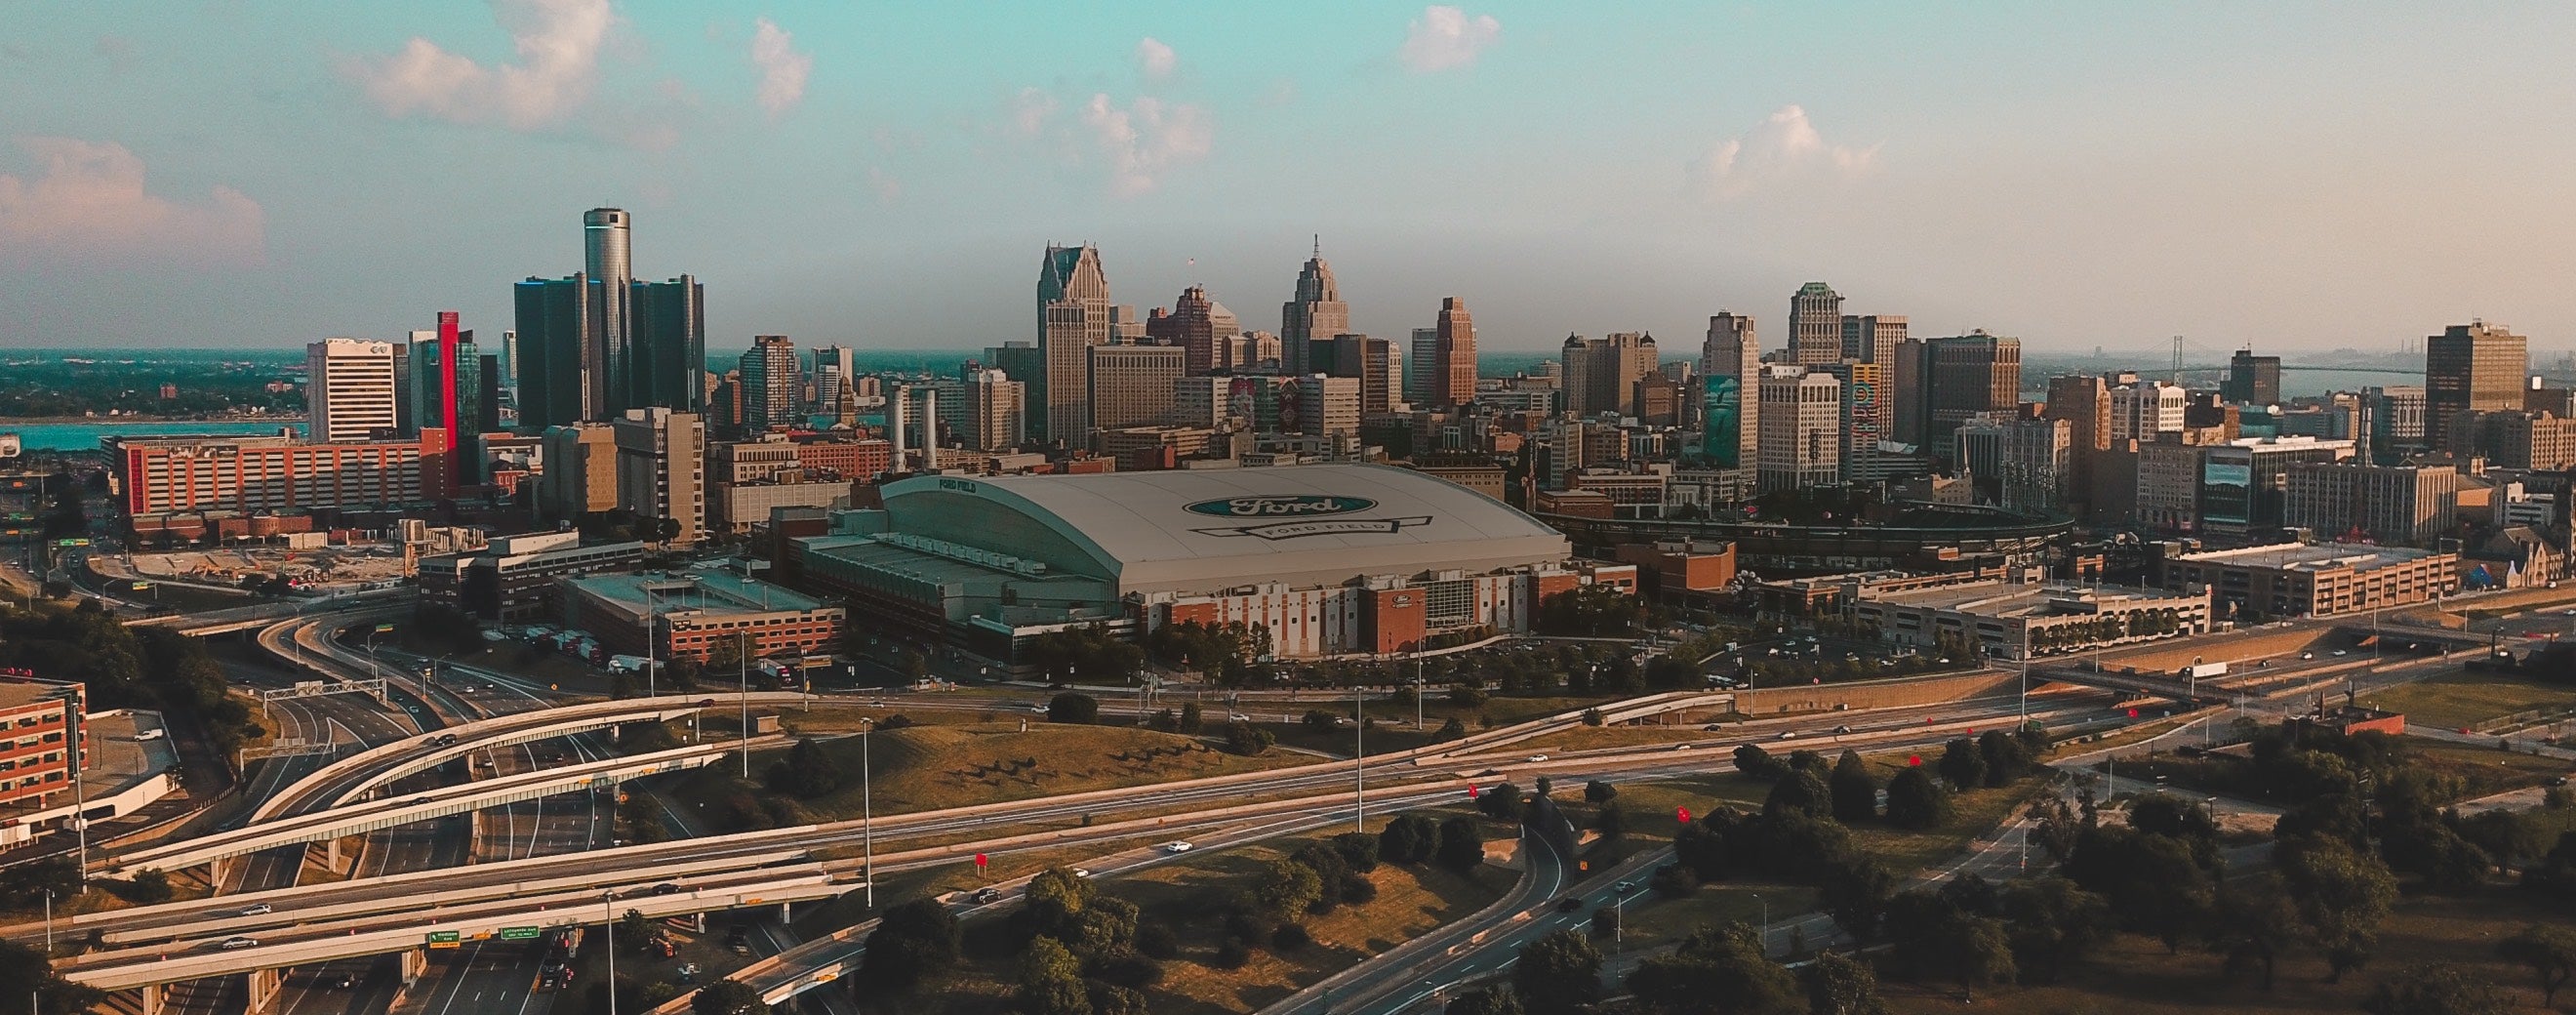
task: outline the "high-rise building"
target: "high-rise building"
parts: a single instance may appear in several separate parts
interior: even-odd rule
[[[1790,361],[1804,365],[1829,364],[1843,359],[1843,318],[1841,312],[1842,298],[1823,282],[1808,282],[1793,296],[1790,309]]]
[[[1026,384],[1012,379],[1002,370],[988,369],[972,372],[967,381],[968,411],[961,436],[969,447],[982,451],[997,451],[1015,447],[1025,441]]]
[[[1847,315],[1842,317],[1842,347],[1841,358],[1892,366],[1898,347],[1907,339],[1908,317],[1894,315],[1875,315],[1857,316]]]
[[[1087,422],[1090,430],[1113,429],[1159,424],[1171,410],[1174,381],[1187,375],[1187,350],[1177,346],[1103,345],[1087,349],[1087,402],[1094,416]]]
[[[2040,513],[2063,510],[2072,472],[2072,425],[2065,420],[2012,418],[2003,413],[1984,413],[1964,421],[1955,436],[1959,468],[1970,476],[1979,498],[2017,512]]]
[[[2248,347],[2238,350],[2231,359],[2228,377],[2223,385],[2222,397],[2231,404],[2270,405],[2280,402],[2280,356],[2256,356]]]
[[[500,355],[501,383],[504,389],[510,392],[510,397],[515,398],[515,392],[518,382],[518,336],[515,330],[503,331]]]
[[[2361,395],[2370,421],[2370,447],[2382,463],[2395,462],[2400,455],[2399,448],[2428,446],[2425,422],[2426,391],[2421,385],[2365,387]]]
[[[1928,343],[1920,338],[1908,337],[1897,347],[1895,363],[1888,375],[1896,396],[1890,400],[1895,411],[1894,433],[1896,441],[1920,449],[1924,445],[1928,428]]]
[[[1886,400],[1885,368],[1881,363],[1856,360],[1844,360],[1810,369],[1830,374],[1841,382],[1840,426],[1842,443],[1840,458],[1843,479],[1847,481],[1873,477],[1880,441],[1887,439],[1891,415]]]
[[[2021,352],[2018,339],[1991,335],[1979,330],[1968,335],[1930,339],[1926,345],[1925,380],[1926,446],[1936,458],[1950,459],[1954,456],[1953,433],[1968,417],[1982,412],[2009,411],[2017,409]]]
[[[1438,328],[1412,328],[1405,361],[1404,392],[1406,401],[1418,409],[1435,408],[1432,393],[1442,386],[1441,380],[1433,377],[1434,371],[1438,369]]]
[[[1020,378],[1029,383],[1032,403],[1044,410],[1031,412],[1029,419],[1034,438],[1069,447],[1082,446],[1093,414],[1088,401],[1088,348],[1108,344],[1113,336],[1113,313],[1108,284],[1097,247],[1062,247],[1050,245],[1045,252],[1036,294],[1039,324],[1038,347],[1045,368],[1038,375]]]
[[[307,373],[308,433],[313,441],[332,443],[357,442],[391,436],[398,432],[393,343],[336,338],[308,344]]]
[[[1319,437],[1346,437],[1358,434],[1362,416],[1360,382],[1357,378],[1312,374],[1293,378],[1293,383],[1280,393],[1279,429]]]
[[[1295,297],[1283,305],[1281,333],[1284,372],[1294,376],[1313,372],[1313,344],[1350,331],[1348,305],[1341,300],[1334,276],[1328,264],[1320,255],[1320,242],[1318,238],[1312,257],[1302,266],[1296,285]]]
[[[1471,315],[1460,297],[1444,297],[1437,321],[1436,367],[1430,372],[1439,385],[1430,392],[1431,408],[1447,409],[1468,404],[1475,395],[1478,368],[1476,334]]]
[[[2523,402],[2524,379],[2527,372],[2527,339],[2498,326],[2475,320],[2470,324],[2448,326],[2443,334],[2428,337],[2425,344],[2426,434],[2436,446],[2447,447],[2453,417],[2472,410],[2520,410]]]
[[[2078,498],[2089,498],[2093,485],[2093,468],[2100,454],[2109,450],[2113,441],[2111,400],[2108,386],[2102,377],[2091,375],[2060,375],[2050,379],[2043,413],[2046,418],[2067,421],[2070,429],[2069,480],[2066,487]]]
[[[519,424],[522,429],[535,430],[593,420],[589,354],[599,291],[584,275],[552,280],[531,277],[514,286],[515,321],[519,344]]]
[[[743,426],[752,431],[792,425],[797,422],[798,391],[801,386],[798,360],[791,340],[785,335],[756,335],[754,345],[740,358],[741,383],[744,394]]]
[[[2156,441],[2159,434],[2180,433],[2186,428],[2189,394],[2187,390],[2163,381],[2142,381],[2109,391],[2110,438],[2113,442],[2134,439],[2144,443]]]
[[[1209,297],[1202,286],[1192,285],[1182,292],[1169,312],[1158,309],[1145,321],[1145,335],[1149,340],[1182,348],[1186,354],[1185,360],[1189,373],[1202,374],[1218,369],[1233,369],[1241,366],[1233,361],[1234,347],[1230,340],[1241,331],[1239,319],[1229,310]]]
[[[617,456],[615,438],[610,426],[604,423],[581,423],[547,428],[542,437],[545,468],[538,477],[535,507],[538,519],[549,522],[574,522],[587,513],[613,511],[618,505]]]
[[[588,401],[602,414],[615,413],[621,406],[624,384],[619,382],[633,375],[631,220],[623,209],[596,208],[584,213],[585,251],[585,276],[598,290],[594,328],[583,363],[590,369]]]
[[[1797,366],[1766,367],[1757,385],[1759,424],[1758,486],[1764,491],[1828,485],[1840,480],[1842,383],[1828,373],[1810,373]]]
[[[1400,373],[1401,361],[1392,343],[1363,334],[1338,334],[1329,343],[1315,342],[1313,348],[1331,350],[1328,362],[1318,364],[1309,361],[1315,372],[1356,379],[1360,382],[1361,411],[1364,415],[1389,412],[1397,398],[1397,379]]]
[[[2446,531],[2446,524],[2455,511],[2462,478],[2455,465],[2389,467],[2349,462],[2301,462],[2286,466],[2282,518],[2287,526],[2310,528],[2317,537],[2329,540],[2429,546]]]
[[[700,538],[705,526],[705,427],[699,415],[655,407],[631,409],[610,425],[616,452],[617,506],[639,518],[638,536],[649,541],[688,543]],[[648,528],[663,519],[677,524],[671,528]]]
[[[811,350],[812,365],[809,375],[814,386],[814,406],[817,412],[836,412],[841,403],[842,394],[849,386],[853,378],[853,352],[848,346],[826,345]]]
[[[1748,469],[1755,467],[1759,445],[1761,405],[1757,389],[1761,374],[1760,351],[1752,317],[1723,312],[1711,317],[1701,361],[1703,377],[1703,454],[1721,470]]]
[[[627,408],[659,407],[695,413],[704,407],[705,336],[703,286],[688,274],[662,282],[630,282],[627,371],[613,378],[615,394],[609,408],[621,412]]]
[[[1634,382],[1655,373],[1660,354],[1650,333],[1612,333],[1599,340],[1570,334],[1562,346],[1564,410],[1581,416],[1604,411],[1629,414]]]

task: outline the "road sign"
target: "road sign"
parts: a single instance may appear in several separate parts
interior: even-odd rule
[[[539,937],[541,932],[540,928],[536,926],[501,927],[499,938],[504,941],[527,940]]]
[[[988,855],[978,852],[974,857],[974,864],[980,868],[988,866]]]
[[[87,538],[64,538],[55,540],[53,544],[57,548],[78,548],[92,546],[92,541]]]
[[[131,583],[131,591],[147,591],[152,588],[152,584],[147,581],[135,581]]]
[[[395,629],[395,625],[391,623],[378,623],[374,629],[375,633],[392,633]]]
[[[460,933],[456,931],[436,931],[427,933],[426,939],[427,946],[431,948],[460,948]]]

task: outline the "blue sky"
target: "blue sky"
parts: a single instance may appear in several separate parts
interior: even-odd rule
[[[1851,312],[1911,314],[1918,335],[1988,328],[2043,350],[2134,349],[2152,363],[2174,333],[2203,349],[2385,349],[2474,316],[2515,326],[2543,350],[2576,347],[2576,160],[2574,6],[2494,3],[2463,12],[2397,4],[1387,4],[720,4],[592,0],[372,4],[0,1],[0,345],[290,346],[328,335],[394,336],[456,308],[479,330],[508,328],[508,282],[578,270],[580,211],[605,204],[634,210],[639,275],[696,274],[708,287],[710,348],[740,347],[756,332],[882,348],[974,347],[1031,336],[1038,252],[1048,241],[1100,243],[1117,300],[1152,308],[1199,282],[1252,326],[1273,328],[1313,234],[1320,234],[1359,329],[1400,338],[1452,294],[1468,300],[1488,349],[1544,349],[1567,334],[1644,329],[1690,350],[1712,311],[1753,312],[1776,347],[1788,295],[1809,278],[1833,283]]]

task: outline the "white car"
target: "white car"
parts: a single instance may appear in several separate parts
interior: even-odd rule
[[[1250,717],[1244,713],[1236,712],[1229,712],[1227,716],[1228,721],[1233,722],[1246,722],[1250,721]]]
[[[2349,655],[2348,650],[2337,649],[2332,654],[2337,657],[2343,657]]]
[[[1085,879],[1092,877],[1092,873],[1088,868],[1076,867],[1069,871],[1074,877]]]
[[[166,730],[161,728],[152,728],[138,731],[136,735],[136,741],[148,741],[162,739],[167,735]]]
[[[232,950],[257,946],[259,942],[251,937],[235,936],[223,940],[218,943],[218,947],[225,950]]]
[[[1548,761],[1548,756],[1542,752],[1541,754],[1534,754],[1527,757],[1526,761],[1534,763]]]
[[[1777,739],[1785,740],[1794,739],[1797,735],[1796,731],[1792,730],[1784,730],[1778,735]]]
[[[244,916],[253,916],[266,915],[273,912],[273,907],[265,903],[259,903],[242,908],[237,915]]]
[[[1189,842],[1185,841],[1174,841],[1163,844],[1159,847],[1163,852],[1170,854],[1186,853],[1195,847]]]

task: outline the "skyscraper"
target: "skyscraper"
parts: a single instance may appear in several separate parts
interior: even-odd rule
[[[2238,350],[2231,359],[2229,375],[2223,386],[2222,396],[2230,403],[2256,405],[2271,405],[2280,401],[2280,356],[2257,356],[2247,348]]]
[[[1842,358],[1892,367],[1897,349],[1907,339],[1908,320],[1905,316],[1887,315],[1847,316],[1842,317]]]
[[[1318,237],[1312,257],[1303,265],[1297,280],[1294,299],[1283,304],[1281,337],[1284,371],[1292,375],[1302,375],[1312,372],[1313,344],[1350,331],[1348,306],[1341,301],[1335,279],[1329,265],[1320,255],[1320,241]]]
[[[1406,400],[1418,409],[1438,408],[1432,394],[1444,386],[1441,380],[1432,375],[1439,367],[1438,345],[1439,331],[1436,327],[1412,328],[1406,358],[1404,392]]]
[[[394,347],[392,343],[336,338],[308,344],[307,371],[308,430],[311,441],[330,443],[360,442],[397,430],[395,378],[393,368]]]
[[[1044,410],[1030,413],[1033,437],[1070,447],[1079,446],[1086,438],[1092,414],[1088,401],[1088,348],[1107,344],[1112,336],[1113,315],[1109,287],[1097,247],[1062,247],[1050,245],[1045,252],[1036,292],[1039,326],[1039,349],[1045,368],[1040,376],[1023,379],[1031,383],[1031,399]]]
[[[2450,432],[2452,419],[2472,410],[2521,410],[2527,366],[2527,338],[2510,333],[2505,327],[2474,320],[2471,324],[2448,326],[2443,334],[2428,337],[2425,348],[2425,434],[2434,447],[2465,450],[2465,445],[2456,445]]]
[[[1761,373],[1760,350],[1752,317],[1722,312],[1711,317],[1702,357],[1704,434],[1701,452],[1720,469],[1753,469],[1758,452],[1761,407],[1757,389]]]
[[[1024,440],[1025,401],[1026,383],[1011,379],[1004,371],[987,369],[974,372],[967,379],[969,410],[962,436],[967,446],[984,451],[996,451],[1015,447]]]
[[[1841,313],[1842,298],[1823,282],[1808,282],[1793,296],[1790,309],[1790,360],[1798,364],[1817,365],[1834,363],[1843,358],[1843,321]]]
[[[754,344],[740,359],[741,382],[744,393],[744,428],[756,431],[796,424],[797,393],[801,385],[798,360],[791,340],[785,335],[756,335]]]
[[[658,532],[638,524],[638,537],[683,543],[696,541],[704,531],[704,487],[705,429],[700,416],[657,407],[632,409],[610,424],[616,455],[617,506],[631,512],[641,520],[674,522],[670,529]]]
[[[1329,345],[1332,351],[1329,368],[1316,370],[1331,376],[1352,378],[1360,381],[1361,413],[1366,414],[1388,412],[1397,397],[1397,375],[1401,367],[1401,360],[1392,343],[1363,334],[1341,334],[1333,337]]]
[[[1433,407],[1447,409],[1466,404],[1475,396],[1477,375],[1477,343],[1472,317],[1460,297],[1444,297],[1437,321],[1437,362],[1429,372],[1436,385],[1430,393]]]
[[[632,300],[631,219],[623,209],[596,208],[584,213],[585,275],[599,290],[594,333],[590,335],[584,362],[590,369],[591,403],[601,415],[612,414],[625,406],[625,381],[635,370],[632,327]]]
[[[549,280],[532,277],[514,285],[515,323],[519,341],[519,426],[532,431],[595,420],[591,397],[589,350],[599,290],[581,273],[563,279]]]
[[[697,413],[704,405],[705,337],[703,287],[692,276],[684,275],[662,282],[634,282],[627,285],[630,336],[627,373],[617,378],[615,398],[609,410],[619,412],[629,408],[658,407]]]
[[[2069,423],[2069,446],[2067,487],[2077,499],[2090,499],[2095,458],[2111,448],[2111,404],[2108,386],[2102,377],[2091,375],[2063,375],[2050,378],[2044,410],[2044,417]]]
[[[814,387],[814,404],[817,412],[838,412],[842,391],[848,387],[852,379],[853,358],[851,348],[837,345],[825,345],[812,350],[812,366],[809,374]]]
[[[1954,454],[1953,434],[1969,416],[1984,412],[2015,410],[2018,402],[2021,351],[2018,339],[1994,336],[1980,330],[1965,336],[1935,338],[1927,341],[1925,369],[1927,449],[1940,458],[1951,459]]]
[[[1809,373],[1796,366],[1778,365],[1766,369],[1757,386],[1760,419],[1758,473],[1759,488],[1764,491],[1826,485],[1840,479],[1842,395],[1840,381],[1828,373]]]
[[[471,330],[460,329],[460,315],[454,311],[437,312],[437,328],[411,332],[409,357],[413,425],[421,429],[438,428],[449,432],[452,446],[464,446],[476,432],[473,428],[480,413],[480,365]]]
[[[1628,413],[1634,382],[1655,373],[1660,355],[1651,334],[1631,333],[1612,333],[1598,340],[1570,334],[1562,346],[1564,410],[1580,415],[1602,412]]]
[[[1229,369],[1243,366],[1234,362],[1234,343],[1230,341],[1241,330],[1239,319],[1222,305],[1209,297],[1202,286],[1192,285],[1182,292],[1168,313],[1158,311],[1145,322],[1145,335],[1158,343],[1178,346],[1185,351],[1186,368],[1190,374],[1204,374],[1216,369]]]
[[[1176,346],[1104,345],[1087,349],[1087,402],[1094,416],[1088,422],[1090,429],[1113,429],[1158,424],[1172,408],[1174,380],[1187,375],[1187,350]]]

